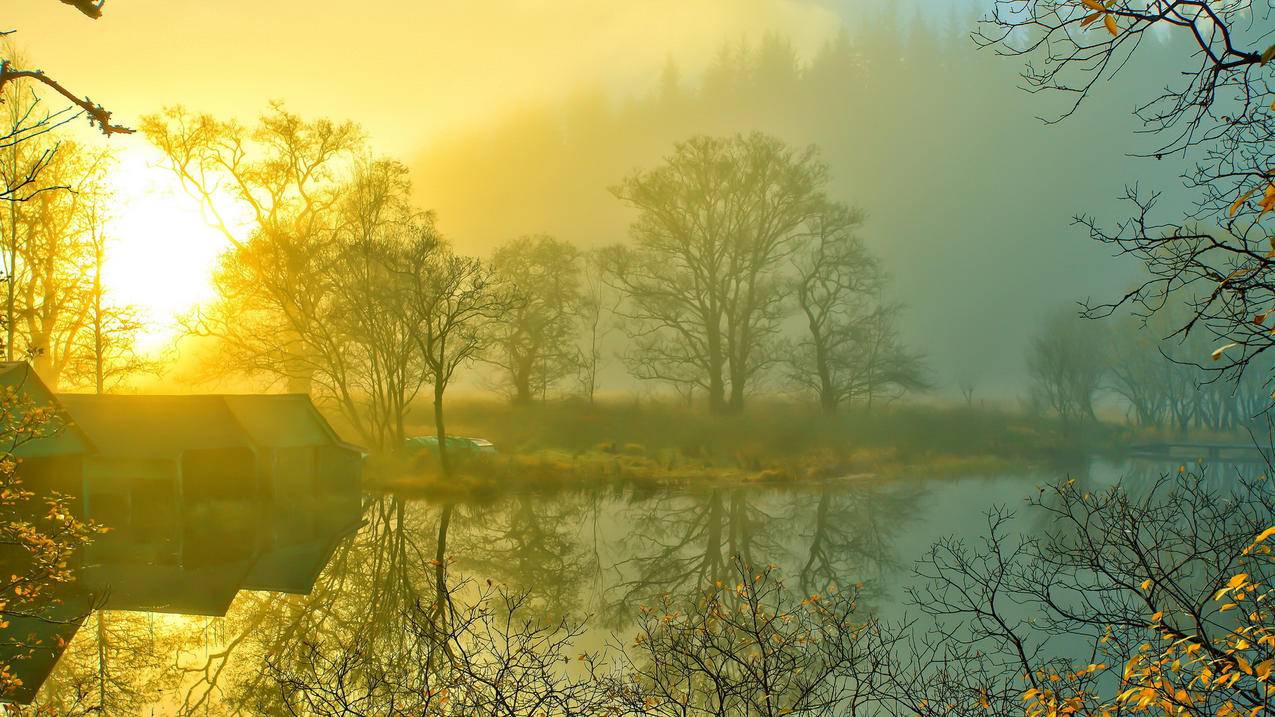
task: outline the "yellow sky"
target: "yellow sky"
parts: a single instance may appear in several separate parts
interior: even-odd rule
[[[177,102],[197,111],[249,120],[276,98],[303,116],[355,120],[367,130],[374,150],[406,160],[445,132],[500,115],[516,105],[559,100],[583,88],[601,88],[618,96],[647,87],[670,58],[691,69],[705,65],[724,42],[781,32],[799,47],[814,48],[840,28],[838,17],[814,0],[380,0],[107,0],[103,19],[91,21],[56,0],[8,0],[3,27],[17,29],[16,44],[50,75],[113,110],[117,122],[135,127],[140,117]],[[139,135],[109,139],[119,160],[114,180],[120,199],[114,222],[116,243],[107,266],[107,281],[119,300],[144,308],[153,324],[143,343],[157,347],[172,338],[174,318],[212,296],[210,273],[226,241],[204,224],[197,205],[183,195]],[[104,141],[85,130],[84,141]]]
[[[670,56],[691,68],[704,63],[725,40],[776,32],[790,36],[798,46],[814,46],[840,26],[834,13],[813,0],[368,0],[341,3],[326,0],[108,0],[103,18],[93,22],[54,0],[23,0],[5,11],[5,24],[19,29],[18,42],[60,79],[109,106],[123,122],[175,102],[220,114],[249,115],[272,99],[282,99],[297,113],[353,119],[366,126],[381,151],[402,155],[419,148],[438,130],[485,118],[513,104],[560,97],[583,85],[603,85],[622,93],[629,83],[649,81]]]

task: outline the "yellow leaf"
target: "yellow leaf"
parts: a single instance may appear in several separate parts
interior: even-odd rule
[[[1216,349],[1212,352],[1211,357],[1213,361],[1218,361],[1226,351],[1239,345],[1238,343],[1232,342]]]
[[[1259,543],[1264,541],[1269,538],[1273,535],[1275,535],[1275,527],[1268,528],[1258,535],[1254,541],[1255,543]]]
[[[1251,666],[1243,656],[1236,654],[1234,658],[1240,671],[1247,674],[1253,674],[1253,670]],[[1236,675],[1237,679],[1238,675]]]
[[[1247,581],[1249,574],[1247,573],[1238,573],[1229,580],[1226,586],[1233,589],[1244,585]]]
[[[1257,189],[1251,189],[1239,197],[1229,208],[1229,216],[1235,216],[1241,206],[1256,193]],[[1275,104],[1273,104],[1273,109],[1275,109]]]
[[[1118,36],[1119,30],[1115,19],[1112,15],[1108,14],[1104,16],[1104,23],[1108,31],[1113,37]]]

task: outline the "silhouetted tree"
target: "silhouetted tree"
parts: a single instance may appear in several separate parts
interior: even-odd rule
[[[1133,489],[1120,485],[1094,492],[1073,480],[1046,487],[1029,500],[1029,510],[1042,518],[1040,534],[1024,536],[1015,524],[1022,518],[1001,507],[988,512],[988,531],[975,545],[956,539],[942,539],[918,562],[918,584],[909,590],[909,603],[934,621],[931,628],[914,630],[909,650],[900,652],[882,678],[882,694],[894,696],[893,714],[905,711],[924,716],[989,714],[1179,714],[1193,717],[1265,710],[1270,699],[1263,685],[1270,677],[1270,614],[1255,606],[1268,598],[1273,565],[1263,542],[1271,537],[1272,494],[1264,482],[1227,480],[1224,489],[1211,490],[1200,475],[1185,474]]]
[[[595,251],[584,254],[581,272],[581,288],[578,316],[581,326],[581,344],[577,349],[577,378],[583,392],[592,406],[599,384],[599,378],[604,358],[604,346],[608,337],[615,329],[615,314],[622,300],[622,296],[606,283],[604,275],[605,269],[605,251]]]
[[[160,362],[143,356],[137,349],[137,338],[144,326],[142,314],[136,307],[117,303],[105,286],[103,275],[109,245],[115,237],[110,236],[108,228],[109,207],[114,203],[114,197],[107,187],[106,176],[107,162],[98,162],[79,189],[83,196],[76,229],[83,237],[85,277],[81,281],[84,318],[81,326],[68,346],[59,377],[71,385],[91,387],[99,395],[115,388],[136,374],[156,370]]]
[[[627,299],[620,311],[634,345],[628,356],[631,371],[639,378],[704,388],[711,412],[740,411],[750,384],[775,360],[772,347],[782,316],[783,282],[779,275],[786,259],[797,249],[808,220],[821,208],[827,173],[814,148],[796,151],[773,137],[756,134],[725,139],[700,136],[679,144],[661,167],[632,175],[612,191],[639,212],[631,228],[635,245],[608,253],[610,279]]]
[[[398,262],[410,246],[438,244],[432,216],[412,206],[406,168],[390,160],[366,160],[361,131],[352,124],[324,120],[306,121],[275,104],[252,129],[174,108],[144,120],[143,131],[165,154],[167,165],[232,245],[214,276],[219,298],[187,322],[188,332],[215,340],[220,350],[215,372],[270,377],[286,383],[290,391],[314,393],[319,401],[337,408],[371,448],[386,449],[401,446],[405,414],[428,374],[413,337],[411,284],[399,274]]]
[[[1155,62],[1158,78],[1149,80],[1135,114],[1159,145],[1143,155],[1159,158],[1181,154],[1193,164],[1183,177],[1193,199],[1178,210],[1160,211],[1160,192],[1129,188],[1124,197],[1133,207],[1133,216],[1109,230],[1089,215],[1077,218],[1093,238],[1143,262],[1151,277],[1112,303],[1090,307],[1093,314],[1104,315],[1128,303],[1147,313],[1163,309],[1171,293],[1189,297],[1189,311],[1177,328],[1180,333],[1203,332],[1219,347],[1231,347],[1214,368],[1239,372],[1255,356],[1275,346],[1275,338],[1263,325],[1270,314],[1269,297],[1275,285],[1265,214],[1275,208],[1275,158],[1270,141],[1275,123],[1270,107],[1275,92],[1264,66],[1275,53],[1269,37],[1270,7],[1205,0],[1186,3],[1144,3],[1134,0],[1095,3],[1067,0],[998,1],[975,38],[1003,54],[1022,55],[1030,60],[1022,76],[1030,89],[1056,91],[1069,97],[1064,117],[1097,91],[1100,82],[1142,61]]]
[[[1060,419],[1066,431],[1074,430],[1086,421],[1095,420],[1094,399],[1102,385],[1106,362],[1104,356],[1106,345],[1102,338],[1101,326],[1069,312],[1063,311],[1050,315],[1042,325],[1040,333],[1032,342],[1027,359],[1027,365],[1032,381],[1032,396],[1038,407],[1052,413]]]
[[[409,332],[432,384],[433,411],[440,463],[445,473],[450,473],[444,406],[445,394],[458,369],[479,359],[490,344],[493,324],[516,305],[517,299],[493,281],[490,268],[475,258],[460,256],[438,238],[420,237],[405,246],[394,265],[394,270],[404,281],[410,312]]]
[[[790,377],[797,385],[815,392],[824,413],[835,413],[842,404],[860,399],[870,406],[876,398],[925,387],[921,355],[902,346],[893,327],[900,310],[896,305],[882,303],[880,297],[886,278],[877,260],[870,256],[854,232],[862,223],[862,213],[831,203],[810,220],[805,245],[793,259],[795,271],[791,289],[807,331],[786,356]]]
[[[0,234],[4,241],[5,278],[8,285],[5,316],[6,328],[5,357],[11,361],[15,359],[14,332],[17,317],[14,277],[18,263],[16,253],[23,242],[19,236],[20,205],[42,193],[63,188],[40,177],[57,152],[57,142],[49,140],[49,135],[82,114],[105,135],[133,133],[132,129],[112,123],[112,113],[86,97],[80,97],[43,70],[32,67],[8,39],[0,43],[0,102],[5,106],[0,121],[0,200],[6,204],[7,226],[0,221]],[[72,5],[91,18],[99,18],[105,0],[62,0],[64,4]],[[69,107],[49,110],[43,101],[46,93],[52,93],[69,102]],[[0,30],[0,39],[13,35],[14,30]]]
[[[581,301],[580,272],[580,251],[570,244],[554,238],[542,235],[517,238],[499,247],[491,258],[491,270],[496,280],[502,283],[515,301],[508,312],[492,325],[495,334],[492,349],[485,358],[500,369],[502,382],[515,403],[528,403],[538,394],[542,399],[554,385],[575,372],[577,355],[575,344],[578,328],[577,315]]]

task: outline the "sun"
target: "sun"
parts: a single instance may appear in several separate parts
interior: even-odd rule
[[[137,307],[144,316],[146,327],[139,339],[139,349],[155,352],[177,337],[179,318],[215,296],[212,277],[218,259],[231,245],[225,236],[207,223],[197,200],[187,194],[173,175],[159,164],[159,152],[147,146],[131,146],[119,152],[110,172],[110,182],[117,199],[108,228],[108,247],[102,277],[112,301]]]

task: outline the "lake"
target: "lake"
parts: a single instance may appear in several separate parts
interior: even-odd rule
[[[1019,509],[1016,531],[1039,531],[1041,517],[1023,503],[1042,484],[1069,476],[1096,491],[1120,482],[1131,492],[1178,467],[1172,463],[1141,460],[1115,463],[1096,460],[1074,467],[1008,475],[891,479],[857,478],[805,484],[744,484],[666,487],[619,485],[549,493],[521,492],[470,500],[443,501],[389,494],[364,494],[361,512],[345,503],[266,503],[255,496],[215,498],[187,508],[179,521],[156,514],[113,530],[87,551],[78,587],[63,596],[62,622],[11,626],[41,632],[48,648],[13,665],[36,704],[74,712],[77,706],[106,703],[112,714],[218,714],[261,710],[260,696],[279,690],[280,656],[310,649],[312,659],[328,659],[340,646],[373,645],[390,660],[412,632],[412,616],[438,601],[441,584],[459,585],[451,599],[462,601],[489,583],[521,597],[525,613],[539,620],[581,625],[577,647],[590,650],[629,641],[642,607],[733,577],[732,555],[755,565],[773,565],[787,589],[809,596],[861,584],[863,609],[888,618],[903,616],[913,563],[947,535],[972,540],[986,532],[986,510],[999,504]],[[1210,482],[1261,472],[1256,465],[1224,464],[1209,469]]]

